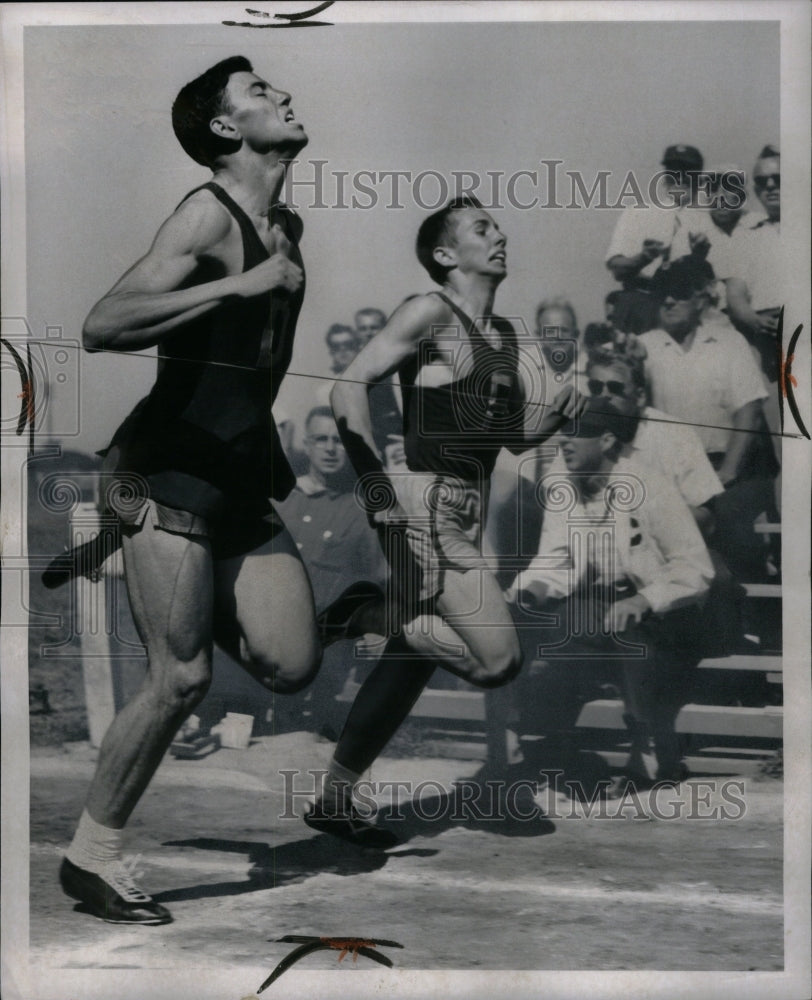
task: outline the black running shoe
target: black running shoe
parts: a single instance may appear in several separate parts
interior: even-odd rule
[[[341,595],[318,615],[316,621],[319,636],[322,646],[326,647],[337,641],[360,636],[362,632],[355,633],[352,629],[351,622],[353,615],[366,604],[386,600],[383,591],[376,584],[366,581],[361,581],[353,584],[343,591]]]
[[[59,877],[62,888],[66,894],[82,903],[84,911],[111,923],[158,925],[172,922],[172,917],[168,910],[138,888],[123,864],[112,865],[104,877],[80,868],[64,857],[60,868]]]
[[[305,823],[314,830],[331,835],[357,846],[384,850],[397,846],[400,842],[392,832],[376,826],[361,818],[354,807],[350,806],[348,811],[337,813],[325,813],[317,802],[304,816]]]

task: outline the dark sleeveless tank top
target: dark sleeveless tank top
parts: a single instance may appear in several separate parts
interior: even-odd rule
[[[137,473],[147,480],[150,497],[160,503],[206,517],[217,518],[230,509],[259,514],[269,511],[269,498],[284,499],[296,481],[287,462],[270,411],[291,357],[296,323],[304,295],[304,285],[293,295],[268,292],[248,299],[232,297],[163,340],[159,346],[158,376],[150,395],[140,402],[117,432],[112,443],[121,449],[117,470]],[[184,200],[200,190],[208,190],[229,210],[241,229],[243,248],[243,272],[268,259],[268,253],[248,216],[220,186],[211,181],[189,193]],[[303,267],[298,242],[300,222],[286,206],[274,206],[270,222],[279,223],[291,243],[290,260]],[[195,285],[223,276],[220,271],[207,274],[205,266],[194,273]]]
[[[428,340],[419,345],[418,354],[405,362],[399,370],[404,406],[404,445],[408,467],[413,471],[456,475],[466,480],[479,481],[490,477],[500,448],[522,436],[522,407],[518,375],[518,354],[515,332],[511,324],[500,317],[491,317],[491,324],[500,333],[501,347],[497,350],[487,342],[473,321],[443,293],[433,292],[444,300],[453,311],[467,335],[472,349],[471,367],[467,375],[448,384],[437,387],[422,387],[415,384],[420,365],[430,359],[428,353],[436,349],[436,342]]]

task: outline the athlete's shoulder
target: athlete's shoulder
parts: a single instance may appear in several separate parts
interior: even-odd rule
[[[201,252],[211,248],[224,239],[230,232],[234,221],[232,215],[210,190],[203,188],[193,192],[180,203],[165,225],[185,240],[194,251]]]
[[[436,291],[411,296],[402,303],[398,310],[418,321],[422,321],[427,326],[452,322],[455,315],[451,305],[441,293]]]

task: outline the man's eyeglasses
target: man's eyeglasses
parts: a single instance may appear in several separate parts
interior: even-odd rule
[[[354,341],[346,341],[344,342],[335,342],[328,344],[330,353],[338,353],[356,350],[356,345]]]
[[[612,395],[623,397],[626,393],[626,386],[624,382],[615,380],[611,380],[605,381],[593,378],[589,378],[587,384],[591,395],[596,396],[602,395],[605,386]]]
[[[775,187],[780,187],[780,173],[773,174],[754,176],[753,181],[754,185],[757,190],[765,190],[771,180]]]
[[[320,447],[326,447],[330,445],[337,447],[343,448],[343,444],[340,437],[336,435],[318,434],[320,435],[309,435],[309,440],[314,444]]]

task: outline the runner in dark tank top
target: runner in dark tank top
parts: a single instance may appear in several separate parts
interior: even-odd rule
[[[158,372],[154,388],[119,429],[108,452],[102,484],[108,508],[119,515],[126,581],[134,621],[148,654],[149,666],[142,689],[116,716],[105,735],[84,811],[59,873],[63,890],[91,913],[109,922],[163,924],[172,919],[167,909],[140,890],[122,859],[123,829],[178,730],[209,688],[214,641],[267,689],[285,694],[300,690],[313,676],[321,659],[311,589],[295,545],[268,499],[285,497],[293,482],[271,418],[271,406],[290,360],[295,326],[304,292],[298,218],[278,201],[288,166],[308,140],[291,107],[291,97],[258,76],[244,57],[233,57],[217,64],[181,90],[173,107],[173,126],[184,151],[213,172],[212,180],[189,194],[161,227],[150,249],[91,310],[82,333],[87,350],[129,353],[157,345]]]

